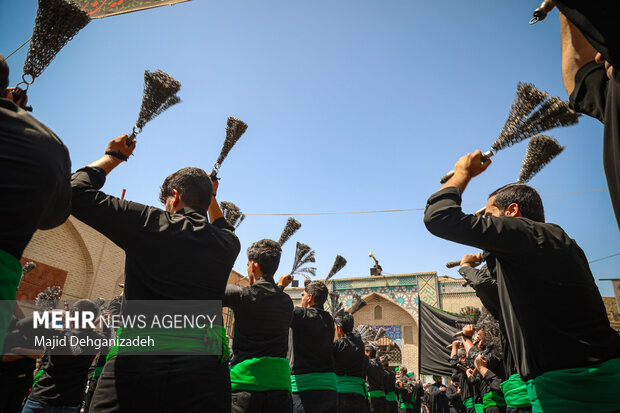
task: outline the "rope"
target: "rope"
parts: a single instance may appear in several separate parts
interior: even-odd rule
[[[5,60],[7,60],[13,55],[17,52],[32,40],[32,37],[27,40],[20,46],[6,57],[5,56]]]
[[[363,214],[388,213],[418,211],[424,211],[426,208],[413,208],[409,209],[396,209],[382,210],[360,211],[331,212],[316,212],[294,213],[245,213],[245,215],[250,216],[297,216],[304,215],[308,216],[327,215],[340,215]],[[543,197],[555,197],[589,193],[607,191],[607,189],[597,189],[591,190],[584,191],[555,194],[543,195]],[[469,206],[473,204],[465,204]]]
[[[620,252],[613,254],[605,257],[590,261],[589,260],[589,264],[590,264],[604,260],[620,255]]]

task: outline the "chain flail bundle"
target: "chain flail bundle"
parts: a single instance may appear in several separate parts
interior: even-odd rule
[[[311,249],[311,247],[303,243],[297,242],[295,256],[292,270],[291,275],[295,274],[299,274],[303,276],[308,280],[310,280],[310,276],[315,276],[316,272],[316,267],[301,267],[304,265],[315,262],[315,251]]]
[[[565,147],[559,144],[557,140],[545,135],[536,135],[530,139],[522,165],[518,181],[520,183],[527,183],[545,166],[553,159],[563,151]]]
[[[294,233],[298,231],[301,227],[301,223],[294,218],[289,217],[286,223],[278,242],[281,246],[291,238]]]
[[[222,163],[226,158],[231,150],[237,142],[246,131],[248,126],[245,122],[233,117],[228,117],[227,121],[226,134],[225,140],[220,153],[214,166],[212,174],[212,178],[216,179],[217,174]]]
[[[37,12],[31,41],[23,69],[23,81],[28,85],[33,83],[36,78],[40,75],[64,46],[68,42],[84,27],[91,21],[88,15],[72,2],[64,0],[39,0]],[[25,76],[29,76],[32,78],[27,80]]]
[[[181,99],[176,95],[179,91],[181,87],[181,83],[168,74],[160,70],[152,72],[146,70],[144,74],[144,88],[142,105],[135,125],[132,133],[129,139],[130,142],[134,140],[136,136],[148,122],[172,106],[181,102]]]
[[[347,260],[343,257],[339,255],[336,256],[334,263],[330,271],[325,279],[325,281],[329,280],[331,278],[343,268],[347,265]]]
[[[240,208],[233,203],[226,201],[221,201],[220,206],[227,222],[233,226],[233,227],[238,228],[241,223],[245,219],[245,215],[241,212]]]

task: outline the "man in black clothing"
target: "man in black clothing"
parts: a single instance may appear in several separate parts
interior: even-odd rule
[[[508,340],[519,374],[527,384],[532,404],[552,406],[574,412],[584,407],[597,408],[620,405],[620,394],[609,387],[620,379],[620,336],[610,328],[604,305],[589,268],[587,259],[579,246],[557,225],[544,223],[544,212],[541,199],[531,187],[523,184],[510,184],[495,191],[489,196],[484,217],[463,214],[460,206],[461,196],[470,180],[488,168],[491,160],[481,161],[481,151],[461,157],[455,166],[455,175],[435,194],[428,199],[424,220],[428,230],[436,236],[485,250],[488,254],[487,263],[490,272],[497,281],[501,311]],[[550,309],[571,307],[574,317],[567,318]],[[585,387],[588,391],[581,391],[577,401],[572,393],[576,385]],[[581,374],[568,375],[565,369],[577,369]],[[563,396],[552,396],[572,392]]]
[[[128,145],[126,134],[110,142],[103,157],[78,171],[72,177],[74,216],[103,234],[126,252],[124,296],[127,304],[134,300],[223,300],[229,274],[240,248],[234,229],[224,218],[215,197],[217,183],[213,184],[206,172],[197,168],[183,168],[165,179],[159,198],[165,206],[164,210],[116,198],[99,191],[103,185],[107,174],[132,154],[135,144]],[[145,411],[154,412],[183,411],[187,412],[202,411],[207,408],[213,411],[227,412],[231,409],[230,376],[228,368],[217,355],[180,355],[176,356],[120,354],[109,358],[100,377],[91,405],[91,412]]]
[[[334,318],[337,338],[333,344],[334,369],[337,376],[338,398],[338,413],[368,413],[369,411],[365,379],[368,367],[368,358],[364,352],[364,344],[360,335],[353,330],[354,324],[354,316],[347,312],[337,313]]]
[[[448,401],[446,395],[446,388],[442,381],[442,376],[433,376],[434,381],[431,385],[429,389],[429,405],[430,413],[448,413]]]
[[[232,413],[249,413],[292,412],[290,369],[287,358],[289,331],[293,315],[293,301],[274,281],[273,276],[278,268],[281,254],[281,245],[267,238],[251,244],[247,251],[248,259],[248,275],[251,285],[247,287],[227,285],[223,306],[231,308],[234,312],[233,356],[231,362]]]
[[[386,413],[398,413],[398,405],[396,393],[396,376],[394,372],[389,369],[389,355],[385,355],[381,357],[381,361],[384,371],[384,391],[386,395]]]
[[[603,149],[603,163],[611,199],[617,222],[620,228],[620,80],[616,69],[620,63],[620,49],[618,23],[615,14],[617,2],[610,0],[591,0],[586,2],[575,0],[557,0],[553,2],[562,12],[560,19],[561,25],[562,71],[565,88],[570,98],[570,104],[573,109],[597,119],[604,124]]]
[[[367,356],[369,357],[369,362],[367,374],[367,379],[369,394],[371,413],[382,413],[386,412],[386,404],[384,384],[384,370],[380,361],[377,357],[377,345],[374,343],[369,343],[366,347],[365,351]]]
[[[335,330],[333,317],[322,308],[328,296],[328,288],[323,282],[314,281],[307,284],[302,295],[302,307],[295,307],[293,313],[293,320],[291,324],[291,337],[289,341],[289,357],[291,369],[291,379],[293,395],[293,412],[298,413],[332,413],[337,411],[337,382],[334,366],[332,353]],[[281,277],[289,282],[292,278]]]
[[[449,404],[449,413],[464,413],[466,411],[461,398],[462,390],[460,385],[461,375],[453,375],[451,378],[451,384],[447,387],[446,392],[446,396],[448,400]]]
[[[453,378],[457,378],[461,389],[460,396],[466,412],[469,413],[475,413],[474,401],[475,399],[475,389],[472,383],[468,380],[466,372],[468,368],[474,368],[473,364],[469,365],[467,358],[467,352],[463,345],[464,340],[470,340],[471,342],[472,336],[463,338],[463,342],[459,341],[454,341],[452,344],[452,348],[450,362]]]
[[[407,368],[401,365],[396,374],[395,390],[398,400],[398,413],[419,413],[419,410],[415,411],[415,397],[414,393],[416,390],[414,381],[410,380],[407,374]]]
[[[27,399],[22,412],[27,413],[41,413],[61,411],[71,413],[77,413],[81,410],[89,368],[93,360],[96,351],[94,346],[95,340],[105,339],[105,336],[88,328],[77,329],[73,328],[62,331],[62,335],[68,338],[67,347],[47,347],[45,351],[44,363],[42,367],[43,374],[39,378]],[[96,318],[100,310],[94,301],[83,299],[75,302],[71,310],[73,314],[83,311],[92,313]],[[25,329],[24,324],[28,323],[32,326],[33,318],[27,318],[17,323],[21,329]],[[51,336],[58,334],[53,330],[48,330],[43,334]],[[72,336],[80,339],[80,344],[73,344]],[[37,328],[34,334],[38,336],[43,333]]]
[[[480,354],[475,359],[475,372],[480,375],[481,379],[480,392],[483,398],[483,409],[484,413],[506,413],[506,405],[501,387],[502,378],[497,376],[493,371],[488,368],[488,363],[487,358]],[[495,364],[499,367],[499,362]]]
[[[11,301],[15,299],[22,269],[19,261],[24,250],[37,229],[50,229],[62,224],[67,218],[70,212],[71,197],[70,176],[70,160],[68,150],[59,138],[47,127],[18,106],[13,100],[11,91],[7,89],[9,78],[9,67],[0,54],[0,304],[0,352],[13,310]]]

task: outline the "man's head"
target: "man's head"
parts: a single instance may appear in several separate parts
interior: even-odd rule
[[[189,206],[202,208],[206,210],[210,204],[213,191],[213,184],[208,174],[203,169],[192,167],[186,167],[168,176],[164,181],[161,187],[160,196],[160,200],[165,206],[167,212],[174,213],[183,208]]]
[[[263,239],[254,243],[247,249],[248,263],[248,276],[252,284],[257,280],[263,277],[273,277],[277,270],[279,265],[282,250],[281,246],[278,242],[268,239]]]
[[[374,343],[370,343],[365,346],[365,354],[371,359],[377,358],[376,357],[377,353],[377,347]]]
[[[70,311],[72,315],[82,312],[88,312],[93,314],[93,318],[97,317],[99,313],[99,307],[94,301],[87,299],[81,299],[73,303]]]
[[[452,377],[451,375],[451,380],[452,384],[458,387],[460,385],[459,380],[459,376],[457,375],[453,375]]]
[[[3,96],[4,94],[5,89],[8,87],[9,83],[9,67],[6,61],[2,55],[0,53],[0,96]]]
[[[459,361],[464,363],[465,362],[467,357],[466,350],[463,348],[459,348],[457,351],[457,356]]]
[[[443,377],[439,376],[434,375],[433,378],[434,382],[437,384],[441,384],[442,382],[442,378]]]
[[[328,294],[328,288],[323,282],[319,281],[313,281],[306,285],[302,294],[302,307],[306,308],[317,305],[318,306],[323,306],[327,298]]]
[[[388,369],[389,367],[389,357],[388,355],[384,355],[380,357],[381,363],[384,369]]]
[[[336,326],[336,333],[339,338],[343,336],[352,332],[354,325],[354,319],[353,315],[348,312],[341,312],[334,317],[334,321]]]
[[[504,186],[496,190],[489,195],[488,201],[485,210],[485,215],[499,217],[503,216],[524,217],[539,222],[545,222],[544,209],[540,195],[531,187],[527,185],[518,183],[512,183]]]
[[[401,376],[407,376],[408,371],[406,367],[401,365],[398,370]]]

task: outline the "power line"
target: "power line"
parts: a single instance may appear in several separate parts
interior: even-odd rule
[[[30,38],[27,40],[15,50],[6,57],[5,56],[5,60],[7,60],[18,51],[31,41],[32,38]]]
[[[620,255],[620,252],[613,254],[605,257],[590,261],[589,260],[589,264],[590,264],[604,260]]]
[[[329,212],[314,212],[292,213],[245,213],[245,215],[250,216],[306,216],[329,215],[341,215],[364,214],[387,213],[418,211],[424,211],[426,208],[412,208],[408,209],[394,209],[382,210],[360,211]],[[545,198],[550,197],[556,197],[572,195],[589,193],[607,191],[607,189],[597,189],[591,190],[545,195],[541,196]],[[469,206],[474,204],[465,204]]]

